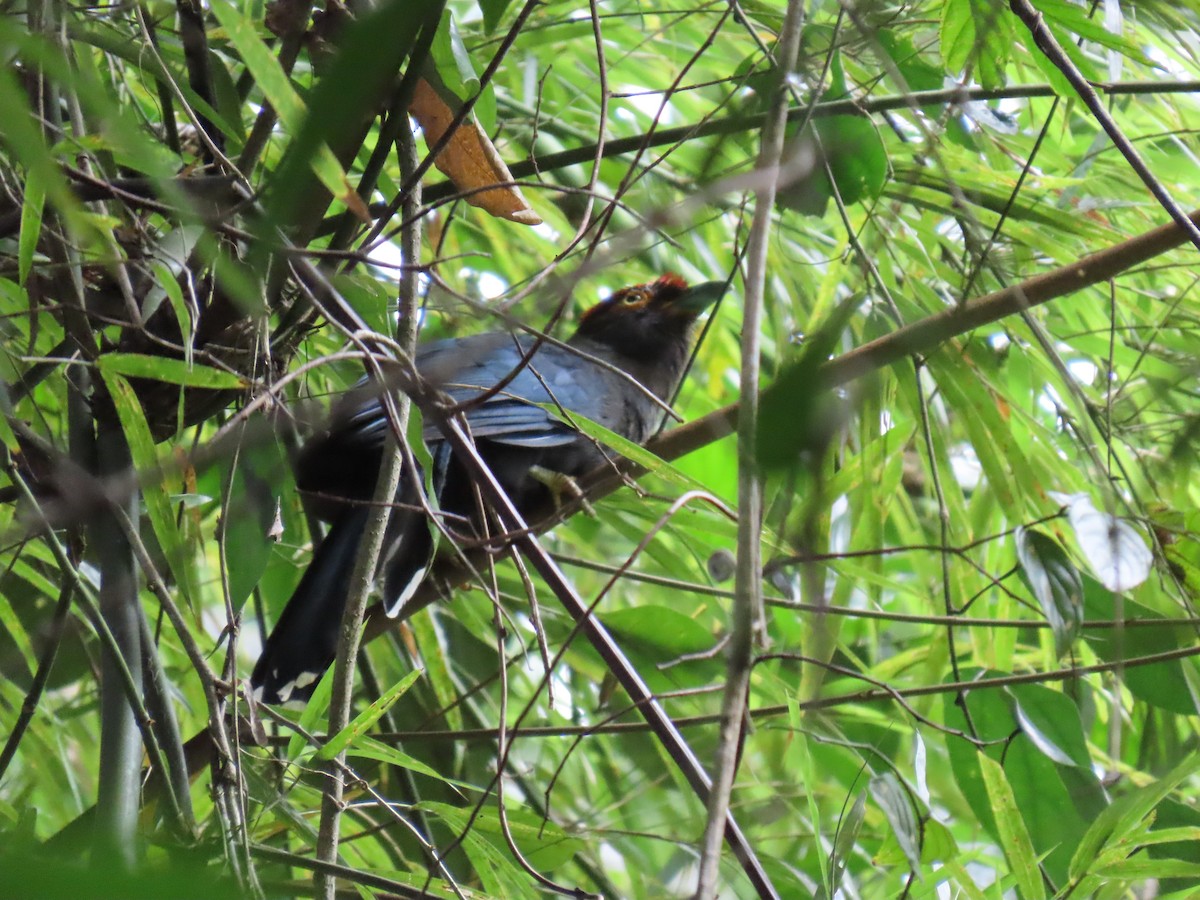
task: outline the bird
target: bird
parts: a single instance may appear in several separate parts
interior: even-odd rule
[[[554,498],[561,487],[605,462],[612,453],[550,410],[580,415],[635,443],[644,443],[661,427],[670,401],[686,370],[698,317],[725,292],[724,282],[706,282],[692,287],[678,275],[666,274],[650,282],[620,289],[586,310],[566,343],[540,341],[531,335],[493,332],[420,344],[415,359],[417,374],[442,395],[445,408],[459,410],[478,452],[522,515]],[[331,525],[265,643],[249,682],[257,701],[273,704],[302,705],[333,661],[358,545],[363,537],[390,424],[378,384],[366,379],[335,404],[327,425],[303,444],[296,461],[296,487],[310,498],[310,512]],[[428,483],[447,521],[478,521],[478,506],[470,477],[435,424],[425,420],[422,437],[433,473],[403,474],[377,569],[385,613],[398,619],[429,570],[436,548],[416,485]]]

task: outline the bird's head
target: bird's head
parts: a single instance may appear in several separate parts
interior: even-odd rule
[[[677,275],[667,274],[652,282],[624,288],[587,310],[581,318],[573,340],[585,339],[605,346],[624,356],[647,362],[662,358],[664,351],[678,347],[686,347],[690,339],[692,327],[701,313],[719,299],[726,287],[722,282],[709,282],[691,287]]]

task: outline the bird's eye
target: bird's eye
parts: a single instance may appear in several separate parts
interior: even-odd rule
[[[629,305],[636,304],[642,301],[642,295],[633,291],[625,292],[621,297],[621,303]]]

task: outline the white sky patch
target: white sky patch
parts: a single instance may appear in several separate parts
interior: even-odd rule
[[[264,642],[264,637],[254,616],[245,616],[239,627],[238,633],[237,652],[239,659],[251,662],[256,661],[261,654]],[[223,632],[225,623],[223,616],[210,616],[205,612],[204,621],[206,631],[216,640]]]
[[[674,108],[669,102],[664,107],[662,101],[663,94],[657,91],[641,93],[645,88],[625,85],[621,87],[617,92],[632,95],[621,98],[627,103],[648,119],[653,120],[658,119],[661,124],[675,121],[676,117]]]
[[[1059,410],[1063,405],[1060,396],[1053,386],[1047,385],[1043,391],[1039,393],[1037,402],[1040,409],[1053,415],[1058,416]]]
[[[845,552],[849,548],[852,531],[852,526],[850,513],[851,509],[848,497],[843,494],[838,497],[831,506],[830,515],[830,529],[829,542],[831,551],[835,553]]]
[[[618,107],[612,111],[613,118],[626,122],[636,124],[638,123],[638,118],[631,109],[623,107]]]
[[[392,241],[385,241],[373,247],[367,256],[370,264],[377,267],[383,272],[394,278],[398,270],[398,267],[403,265],[404,261],[403,253],[400,247]]]
[[[555,243],[559,242],[561,238],[559,232],[548,223],[544,221],[539,224],[529,227],[533,232],[548,242]]]
[[[482,301],[489,302],[495,300],[503,295],[509,289],[509,284],[501,277],[491,272],[464,266],[458,271],[458,276],[469,285],[473,285],[473,289]]]
[[[936,227],[936,232],[941,235],[957,241],[961,240],[963,236],[962,228],[956,220],[948,218],[941,221]]]
[[[952,470],[956,481],[964,491],[974,491],[979,485],[983,476],[983,470],[974,447],[970,444],[964,442],[956,445],[950,449],[949,456]]]
[[[990,346],[997,352],[1004,352],[1011,344],[1011,340],[1007,334],[1003,332],[996,332],[987,339]]]
[[[601,865],[604,869],[614,873],[619,873],[619,877],[627,877],[627,864],[630,858],[623,852],[617,851],[609,842],[602,842],[599,847],[599,857]]]
[[[1095,384],[1099,371],[1098,366],[1090,360],[1082,359],[1074,359],[1066,363],[1067,369],[1076,380],[1083,385],[1088,386]]]
[[[1147,58],[1165,70],[1169,78],[1180,80],[1185,80],[1192,77],[1188,69],[1176,59],[1166,54],[1161,48],[1150,45],[1144,45],[1140,48]]]
[[[88,582],[93,589],[99,591],[101,578],[99,569],[91,563],[86,561],[80,561],[78,568],[80,573]]]
[[[483,297],[488,300],[494,300],[503,295],[508,288],[508,284],[504,280],[492,273],[488,272],[481,272],[478,276],[478,282],[479,288]]]

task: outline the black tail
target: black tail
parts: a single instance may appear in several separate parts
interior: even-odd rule
[[[370,507],[364,506],[351,507],[336,521],[315,552],[309,566],[268,638],[251,676],[251,683],[260,702],[275,704],[307,700],[318,681],[334,660],[339,627],[344,611],[357,550],[365,529]]]
[[[346,604],[354,563],[369,518],[370,506],[364,503],[349,505],[341,504],[342,511],[314,553],[308,568],[266,641],[250,681],[259,702],[278,704],[307,701],[320,678],[334,661],[339,631]],[[408,601],[424,579],[437,547],[418,497],[416,484],[405,477],[397,493],[396,506],[390,518],[378,570],[384,572],[383,605],[388,617],[396,618],[409,615]],[[440,497],[446,484],[450,455],[449,448],[440,441],[433,449],[434,466],[433,491]]]

